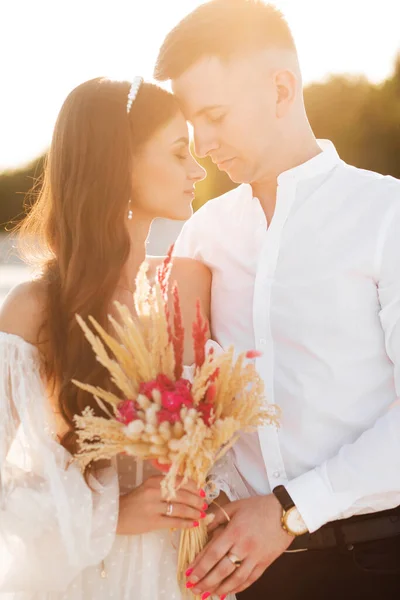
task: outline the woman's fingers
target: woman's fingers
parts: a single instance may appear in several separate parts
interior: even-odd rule
[[[169,518],[173,517],[174,519],[178,518],[181,519],[194,521],[198,521],[206,516],[205,512],[184,504],[174,501],[170,502],[161,502],[160,507],[160,514],[167,516]],[[169,507],[173,508],[167,515],[167,512]]]
[[[198,527],[198,521],[195,521],[186,519],[170,517],[165,516],[161,516],[159,520],[160,524],[157,528],[164,529],[189,529],[194,527]]]
[[[182,489],[177,492],[175,497],[171,499],[171,503],[177,503],[184,504],[200,511],[204,511],[208,509],[208,505],[202,497],[198,494],[194,494],[186,490]]]

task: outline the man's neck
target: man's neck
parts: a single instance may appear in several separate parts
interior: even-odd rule
[[[258,199],[267,219],[267,223],[270,224],[274,215],[277,195],[277,180],[279,175],[296,167],[310,160],[321,152],[321,148],[313,136],[307,143],[291,150],[291,152],[286,154],[280,162],[275,165],[274,174],[268,173],[264,178],[260,177],[258,181],[252,183],[251,185],[254,197]]]

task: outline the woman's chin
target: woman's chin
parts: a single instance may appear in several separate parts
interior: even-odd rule
[[[167,219],[179,221],[185,221],[189,219],[193,214],[193,209],[191,205],[187,209],[175,212],[166,217]]]

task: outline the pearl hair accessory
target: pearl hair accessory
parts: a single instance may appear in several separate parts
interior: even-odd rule
[[[127,107],[127,114],[129,114],[133,103],[136,97],[141,85],[143,82],[143,78],[140,76],[136,76],[133,80],[128,96]]]

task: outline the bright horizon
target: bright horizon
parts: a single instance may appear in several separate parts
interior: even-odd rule
[[[166,33],[186,14],[202,2],[198,0],[147,0],[146,4],[132,0],[35,0],[3,0],[0,9],[0,17],[3,27],[0,43],[0,54],[3,58],[0,121],[0,170],[16,168],[38,157],[48,146],[56,116],[67,94],[82,81],[102,75],[130,79],[138,73],[150,80],[159,47]],[[297,45],[305,83],[322,80],[333,73],[363,75],[374,82],[380,82],[392,74],[396,54],[400,49],[400,2],[396,0],[321,0],[277,0],[272,3],[282,9],[292,29]]]

